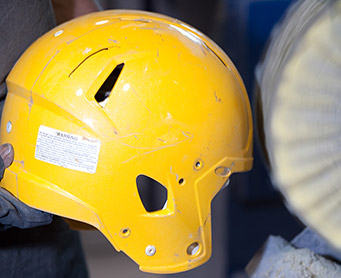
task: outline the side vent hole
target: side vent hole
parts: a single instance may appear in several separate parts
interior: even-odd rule
[[[167,189],[161,184],[155,180],[147,176],[143,175],[139,175],[136,180],[138,190],[141,201],[143,205],[147,212],[152,212],[164,209],[167,205]]]
[[[107,78],[99,89],[97,93],[95,95],[95,100],[103,107],[105,107],[105,105],[113,89],[115,84],[117,81],[120,74],[121,73],[124,66],[124,63],[120,63],[122,64],[117,65],[110,75]]]

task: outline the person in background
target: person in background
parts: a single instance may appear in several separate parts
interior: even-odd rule
[[[0,276],[8,278],[32,277],[37,278],[88,277],[86,264],[78,232],[71,230],[66,222],[59,217],[29,207],[21,202],[11,194],[2,188],[0,183]],[[76,0],[70,1],[56,0],[52,2],[44,0],[35,0],[27,1],[14,0],[0,2],[0,116],[7,92],[5,80],[15,63],[28,46],[38,38],[58,24],[77,16],[98,10],[96,6],[91,0]],[[0,148],[0,179],[2,179],[5,169],[9,167],[13,161],[15,151],[11,144],[2,144]]]

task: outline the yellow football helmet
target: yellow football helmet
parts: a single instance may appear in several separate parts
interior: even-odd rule
[[[231,173],[249,170],[252,166],[252,124],[249,100],[242,81],[235,67],[223,51],[207,37],[193,28],[175,19],[151,13],[119,10],[99,12],[78,18],[57,27],[38,39],[21,57],[7,79],[8,93],[3,113],[1,129],[1,143],[8,142],[14,145],[15,160],[0,184],[29,206],[68,218],[87,223],[99,229],[118,251],[122,250],[136,262],[144,272],[169,273],[184,271],[198,266],[207,261],[211,253],[211,223],[210,206],[213,198],[228,180]]]

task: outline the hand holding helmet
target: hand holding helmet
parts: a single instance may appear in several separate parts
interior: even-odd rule
[[[44,212],[31,208],[25,204],[20,201],[5,189],[0,186],[0,230],[6,230],[12,227],[25,228],[31,228],[51,223],[53,217],[51,214]],[[1,180],[6,169],[12,164],[14,156],[14,152],[13,148],[11,144],[4,144],[0,146],[0,178]]]

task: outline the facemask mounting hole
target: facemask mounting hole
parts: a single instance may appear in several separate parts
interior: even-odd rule
[[[185,183],[185,181],[182,177],[180,180],[179,178],[179,182],[178,180],[179,185],[184,185]]]
[[[231,174],[232,173],[230,168],[222,166],[220,166],[215,169],[215,174],[222,177],[229,177]]]
[[[199,254],[200,250],[200,244],[197,242],[193,242],[195,243],[190,244],[187,249],[187,254],[191,256],[195,256]]]
[[[146,255],[148,256],[152,256],[156,253],[156,249],[154,245],[148,245],[145,250]]]
[[[131,232],[132,231],[128,228],[123,228],[122,230],[121,228],[120,235],[121,237],[125,238],[129,236]]]
[[[193,168],[196,170],[200,170],[203,166],[203,161],[201,159],[197,159],[194,163]]]

